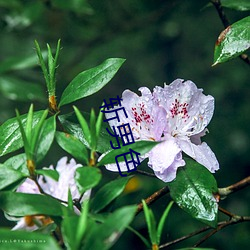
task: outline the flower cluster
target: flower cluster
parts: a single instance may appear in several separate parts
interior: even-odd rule
[[[73,199],[77,199],[81,196],[77,188],[76,183],[74,179],[75,172],[78,167],[81,167],[81,165],[76,163],[74,159],[70,159],[69,163],[67,157],[64,157],[59,160],[55,169],[52,165],[48,168],[43,168],[46,169],[55,170],[59,173],[59,177],[57,181],[49,177],[45,176],[40,176],[38,179],[38,183],[42,189],[44,193],[52,196],[62,201],[67,202],[68,198],[68,190],[70,190]],[[16,226],[11,230],[22,230],[33,231],[38,229],[39,225],[42,226],[48,224],[52,222],[49,217],[41,216],[25,216],[19,220]],[[33,180],[28,178],[15,190],[18,192],[24,193],[41,194],[37,185]],[[89,198],[91,190],[87,190],[84,194],[80,202],[81,202]]]
[[[124,115],[119,116],[120,120],[119,124],[115,119],[109,121],[110,126],[117,126],[126,123],[130,123],[135,140],[152,140],[161,142],[148,153],[140,158],[149,158],[148,165],[154,172],[157,177],[165,182],[169,182],[175,179],[177,168],[186,165],[182,155],[182,151],[204,166],[213,173],[220,168],[214,153],[206,143],[201,141],[201,137],[205,135],[207,126],[211,119],[214,111],[214,98],[209,95],[204,95],[202,89],[198,89],[192,81],[185,81],[181,79],[177,79],[170,84],[163,87],[156,86],[152,93],[148,88],[144,87],[140,88],[141,96],[129,90],[125,90],[122,95],[122,100],[121,104],[125,107],[128,117],[127,119]],[[116,164],[107,164],[106,169],[113,171],[118,171]],[[110,118],[108,112],[105,117]],[[123,169],[125,172],[125,165]]]

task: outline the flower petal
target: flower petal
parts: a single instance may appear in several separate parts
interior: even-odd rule
[[[32,180],[28,178],[17,188],[17,190],[15,191],[22,193],[38,194],[40,194],[40,192],[35,182]]]
[[[165,85],[164,88],[159,87],[155,87],[153,95],[155,99],[158,104],[163,106],[166,110],[168,112],[169,124],[173,133],[171,134],[174,136],[177,134],[191,136],[199,133],[204,130],[210,121],[212,117],[214,110],[214,98],[209,95],[204,95],[202,89],[198,89],[196,85],[191,81],[185,81],[181,79],[177,79],[169,85]]]
[[[217,160],[215,155],[208,145],[204,142],[202,144],[198,145],[193,144],[190,140],[178,140],[180,147],[183,151],[184,152],[199,163],[204,166],[212,173],[219,169],[219,164]]]
[[[178,167],[184,166],[185,162],[182,158],[181,150],[176,143],[174,138],[171,138],[169,135],[169,138],[157,145],[150,151],[149,156],[149,160],[148,165],[154,170],[155,174],[157,177],[165,182],[169,182],[175,179],[176,178],[176,174]]]

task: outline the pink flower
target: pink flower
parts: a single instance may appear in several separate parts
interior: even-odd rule
[[[155,86],[152,94],[149,89],[144,87],[139,89],[143,95],[139,96],[129,90],[125,90],[122,95],[122,100],[121,104],[126,110],[128,117],[127,119],[123,113],[119,114],[120,123],[115,120],[109,120],[110,126],[118,126],[124,123],[129,123],[133,132],[133,136],[136,141],[141,140],[146,140],[163,141],[156,146],[147,154],[141,157],[141,159],[149,158],[148,166],[154,170],[156,176],[165,182],[169,182],[175,179],[178,167],[184,166],[185,162],[182,157],[182,151],[204,166],[213,173],[219,169],[219,164],[213,152],[205,142],[201,142],[201,137],[205,135],[207,126],[211,119],[214,111],[214,98],[209,95],[207,96],[202,93],[203,89],[198,89],[193,82],[177,79],[169,85],[162,87]],[[112,171],[118,171],[116,164],[109,164],[105,167]],[[106,113],[106,118],[110,118],[112,115]],[[122,168],[126,172],[126,167]]]
[[[43,169],[48,169],[55,170],[59,173],[59,177],[58,181],[46,176],[39,176],[38,182],[41,187],[45,193],[50,195],[61,200],[66,201],[68,200],[68,190],[70,190],[73,199],[77,199],[81,196],[77,188],[76,183],[74,179],[75,172],[78,167],[81,167],[81,165],[76,163],[74,159],[70,159],[69,163],[67,157],[64,157],[59,160],[55,169],[52,165],[48,168]],[[22,230],[33,231],[39,228],[38,227],[37,224],[41,226],[47,223],[53,222],[47,218],[49,217],[39,216],[25,216],[19,220],[16,226],[11,230]],[[35,182],[28,178],[15,190],[18,192],[24,193],[41,194]],[[80,202],[81,202],[89,198],[91,190],[87,190],[84,194]],[[35,220],[36,224],[32,222]]]

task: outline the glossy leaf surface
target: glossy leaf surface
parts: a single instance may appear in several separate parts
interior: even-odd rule
[[[189,159],[185,159],[186,163],[186,167],[179,168],[176,179],[169,183],[170,193],[171,196],[178,205],[181,208],[188,213],[193,217],[213,227],[216,227],[217,221],[218,205],[213,195],[213,194],[217,193],[218,190],[216,181],[213,176],[206,168],[194,161]]]
[[[82,72],[75,77],[69,84],[63,92],[59,106],[61,106],[75,101],[93,94],[100,90],[103,87],[112,79],[125,60],[120,58],[112,58],[106,60],[98,66]]]
[[[214,57],[214,62],[213,66],[219,63],[225,62],[241,54],[245,51],[250,47],[250,16],[249,16],[233,24],[225,29],[219,36],[215,46]]]
[[[22,139],[17,119],[16,117],[8,120],[0,126],[0,156],[2,156],[6,154],[14,151],[22,147],[23,145]],[[37,124],[42,115],[44,111],[37,111],[39,112],[34,112],[33,121],[33,127]],[[21,117],[22,124],[26,124],[27,114],[19,116]]]

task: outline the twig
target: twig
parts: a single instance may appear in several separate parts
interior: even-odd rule
[[[238,223],[250,221],[250,217],[245,216],[245,217],[233,215],[235,216],[229,221],[225,221],[218,223],[218,227],[210,232],[205,236],[198,242],[195,245],[195,247],[202,243],[203,242],[208,238],[217,232],[226,227],[233,224],[238,224]],[[166,243],[159,246],[159,248],[165,248],[183,241],[194,236],[202,233],[212,229],[212,227],[208,226],[207,226],[189,234],[181,237],[172,241]]]
[[[151,177],[157,178],[155,175],[155,174],[147,172],[140,170],[136,169],[138,170],[136,172],[142,175],[148,176]]]
[[[225,14],[225,13],[221,4],[221,1],[219,0],[211,0],[211,2],[215,7],[221,20],[225,29],[226,28],[231,25],[230,24],[230,23],[226,15]],[[247,54],[241,54],[239,57],[245,62],[249,65],[250,65],[250,60]]]
[[[218,207],[219,212],[220,211],[231,218],[233,218],[235,215],[225,209],[221,207]]]
[[[230,194],[234,192],[238,191],[250,185],[250,176],[247,177],[236,183],[224,188],[219,188],[218,191],[219,195],[223,198],[224,198]]]
[[[210,232],[206,235],[193,246],[194,247],[196,247],[200,245],[210,237],[219,231],[226,227],[230,225],[237,224],[243,222],[245,222],[250,221],[250,217],[248,216],[236,216],[236,215],[229,221],[227,221],[221,222],[219,226],[215,229]]]
[[[166,187],[164,187],[157,191],[147,198],[145,200],[146,204],[149,205],[151,204],[161,197],[168,193],[169,193],[169,189],[166,185]],[[141,203],[137,205],[137,210],[136,214],[140,213],[143,209],[143,204]]]

